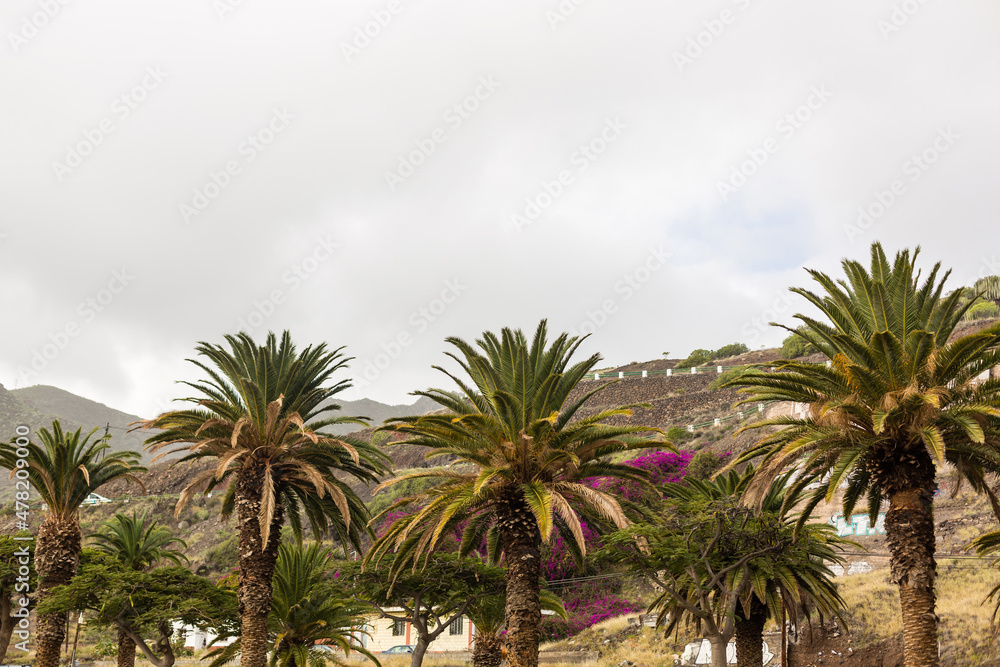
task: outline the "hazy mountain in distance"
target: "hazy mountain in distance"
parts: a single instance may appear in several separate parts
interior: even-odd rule
[[[330,416],[339,415],[348,416],[367,417],[371,419],[369,423],[373,428],[381,425],[384,420],[389,418],[424,414],[441,406],[426,397],[420,397],[413,404],[405,405],[389,405],[369,399],[360,399],[356,401],[333,401],[342,407],[338,412],[329,414]],[[328,429],[334,433],[340,435],[363,429],[355,425],[344,425],[339,427]]]
[[[111,436],[110,444],[113,450],[128,450],[143,451],[143,441],[151,434],[138,431],[127,433],[128,426],[141,418],[52,386],[37,385],[7,392],[11,396],[27,410],[32,412],[37,416],[30,424],[34,430],[42,426],[50,428],[53,420],[58,418],[64,430],[74,430],[82,426],[84,434],[96,427],[100,429],[95,437],[103,435],[105,427],[110,426],[108,431]],[[144,461],[148,462],[151,456],[143,452]],[[4,408],[0,405],[0,417]]]

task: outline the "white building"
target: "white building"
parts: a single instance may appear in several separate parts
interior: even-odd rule
[[[365,629],[369,635],[359,633],[362,646],[374,653],[378,653],[398,645],[415,645],[417,641],[417,633],[409,621],[397,621],[372,615]],[[471,651],[475,632],[474,624],[465,616],[461,616],[448,626],[428,647],[428,653],[436,653],[462,651]],[[388,610],[390,613],[404,615],[403,610]]]
[[[183,636],[185,648],[197,650],[227,646],[235,641],[237,637],[233,637],[225,640],[219,640],[218,636],[211,632],[199,629],[192,626],[186,626],[179,622],[174,622],[173,627],[175,636]]]

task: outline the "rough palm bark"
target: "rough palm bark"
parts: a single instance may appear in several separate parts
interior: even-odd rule
[[[272,594],[272,581],[277,559],[283,513],[280,503],[276,507],[267,545],[263,549],[260,525],[261,497],[263,474],[262,470],[248,469],[241,473],[237,483],[235,503],[238,514],[239,533],[239,579],[238,606],[241,622],[241,666],[246,667],[266,667],[269,644],[268,637],[268,616],[271,608]]]
[[[885,524],[887,543],[891,555],[890,580],[899,587],[904,633],[904,662],[910,667],[936,667],[939,663],[937,642],[937,617],[935,611],[935,587],[936,573],[934,528],[931,504],[935,485],[929,483],[890,494]]]
[[[499,667],[503,661],[502,646],[502,640],[500,636],[495,634],[477,634],[474,638],[472,661],[473,667]]]
[[[506,584],[506,608],[505,613],[507,632],[507,659],[509,667],[538,667],[539,627],[541,612],[539,598],[541,569],[540,537],[536,520],[521,496],[513,495],[499,505],[497,527],[503,547],[506,564],[505,574]]]
[[[68,583],[76,573],[82,544],[82,532],[75,517],[61,519],[49,513],[40,527],[35,551],[36,567],[39,576],[38,599],[43,600],[47,598],[51,590],[57,586]],[[67,613],[54,613],[37,616],[37,667],[59,667],[61,646],[66,634]]]
[[[134,667],[135,662],[136,645],[124,630],[119,629],[117,635],[117,667]]]
[[[735,621],[736,655],[739,667],[763,667],[763,631],[767,616],[767,607],[754,595],[751,599],[749,615],[745,615],[742,608],[738,608]]]
[[[9,647],[16,620],[11,614],[13,610],[10,597],[9,595],[0,595],[0,661],[4,660],[7,651]]]

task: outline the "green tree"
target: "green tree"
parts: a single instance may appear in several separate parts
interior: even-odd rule
[[[135,475],[147,470],[138,464],[141,454],[131,451],[111,451],[108,436],[91,440],[97,428],[83,436],[80,428],[71,433],[64,432],[58,420],[52,422],[52,429],[40,428],[36,434],[41,445],[30,441],[26,446],[28,457],[19,456],[17,442],[0,446],[0,466],[13,472],[22,467],[21,462],[27,461],[28,480],[47,506],[37,537],[34,557],[39,579],[37,599],[40,603],[48,597],[52,589],[69,581],[77,572],[82,543],[78,508],[88,496],[110,481],[121,479],[138,482]],[[65,635],[66,614],[62,613],[39,613],[37,621],[36,654],[39,667],[58,667],[61,645]]]
[[[1000,504],[987,483],[987,475],[1000,468],[1000,380],[978,381],[977,376],[1000,363],[1000,324],[948,342],[969,305],[961,306],[958,291],[942,297],[947,272],[939,278],[940,266],[936,264],[922,284],[914,265],[919,252],[900,251],[891,265],[879,243],[872,245],[870,271],[857,261],[843,260],[846,279],[835,280],[817,270],[808,271],[826,294],[793,287],[826,317],[829,323],[798,314],[803,326],[795,332],[831,359],[831,367],[788,361],[774,363],[779,372],[749,371],[731,383],[747,394],[744,402],[774,400],[808,404],[805,417],[782,416],[753,423],[748,428],[778,427],[738,458],[737,463],[761,458],[758,479],[748,490],[757,496],[780,470],[796,465],[806,478],[828,475],[825,485],[815,491],[808,507],[833,499],[839,485],[846,483],[842,509],[847,516],[864,497],[873,522],[884,500],[889,500],[885,524],[890,556],[890,577],[899,587],[903,621],[905,664],[914,667],[938,666],[935,603],[935,541],[932,505],[937,467],[947,462],[976,490],[987,495],[999,517]]]
[[[819,350],[813,346],[806,339],[799,335],[797,329],[782,341],[781,354],[785,359],[791,359],[817,353]]]
[[[717,487],[705,494],[695,491],[682,500],[668,503],[658,524],[640,524],[606,537],[601,556],[648,578],[663,591],[648,607],[659,614],[658,621],[668,635],[683,621],[712,644],[712,667],[725,667],[726,646],[735,635],[739,664],[751,667],[762,665],[762,631],[765,620],[784,606],[797,609],[797,603],[805,597],[836,610],[842,603],[830,579],[827,563],[841,561],[831,545],[836,539],[829,524],[810,524],[797,535],[795,523],[774,512],[756,511],[741,504],[736,495],[716,495]]]
[[[391,553],[365,566],[359,562],[345,563],[339,573],[356,593],[357,597],[379,613],[381,618],[410,623],[417,636],[411,659],[411,667],[420,667],[429,645],[482,598],[494,596],[505,587],[503,573],[500,568],[486,564],[475,558],[463,558],[453,554],[437,553],[424,560],[424,567],[419,569],[407,568],[394,574],[396,557]]]
[[[411,507],[416,511],[397,520],[371,548],[366,563],[396,549],[395,572],[431,553],[459,523],[468,519],[459,552],[466,555],[486,537],[494,555],[504,554],[506,579],[506,612],[508,661],[511,667],[537,666],[540,615],[539,611],[540,545],[558,530],[581,562],[585,548],[578,512],[588,513],[620,528],[630,523],[616,498],[583,482],[590,477],[612,477],[644,481],[645,471],[608,461],[608,455],[640,447],[668,445],[634,435],[659,430],[640,426],[611,426],[604,422],[610,418],[631,413],[630,406],[611,408],[580,417],[579,408],[608,384],[570,398],[571,393],[600,360],[599,354],[570,365],[570,358],[583,340],[563,334],[547,347],[547,324],[541,321],[530,344],[520,330],[503,329],[500,336],[487,331],[474,347],[459,338],[446,339],[459,353],[449,353],[472,383],[442,369],[458,386],[458,391],[435,389],[414,393],[429,398],[445,408],[436,414],[390,419],[385,427],[407,436],[398,443],[427,447],[429,458],[448,455],[457,458],[457,466],[414,472],[383,483],[382,488],[405,480],[426,477],[436,478],[439,482],[428,490],[397,502],[384,512]]]
[[[37,587],[37,574],[30,554],[29,541],[14,540],[11,535],[2,535],[0,539],[0,663],[4,660],[11,643],[15,629],[23,619],[28,622],[26,611],[30,611],[35,605],[28,593]],[[30,630],[21,627],[19,637],[23,641],[28,639]],[[21,647],[27,652],[27,643]]]
[[[769,618],[778,619],[783,607],[793,620],[812,609],[817,610],[821,616],[834,616],[844,625],[840,611],[845,605],[832,580],[830,565],[844,563],[841,553],[848,546],[860,548],[856,543],[838,537],[833,527],[827,524],[807,523],[798,531],[794,530],[798,515],[790,512],[806,499],[801,486],[792,486],[792,473],[785,473],[774,480],[757,506],[758,513],[770,515],[777,529],[775,536],[783,546],[778,550],[747,562],[748,584],[743,591],[735,611],[734,625],[738,663],[746,667],[762,667],[763,628]],[[662,488],[666,497],[690,504],[725,502],[742,497],[757,472],[749,465],[742,474],[732,471],[713,480],[703,480],[688,476],[685,484],[667,483]],[[736,587],[730,582],[727,587],[732,590]]]
[[[97,543],[95,548],[121,564],[126,568],[137,571],[145,571],[162,562],[171,562],[179,566],[188,559],[172,546],[176,545],[186,549],[187,545],[184,541],[174,536],[168,527],[157,524],[156,520],[148,521],[145,513],[137,515],[134,511],[131,516],[119,513],[105,523],[100,531],[90,535],[91,540]],[[125,630],[119,628],[117,639],[117,663],[119,667],[134,667],[136,645]]]
[[[235,508],[238,516],[242,666],[264,667],[267,659],[268,619],[272,597],[272,579],[280,541],[280,530],[286,515],[297,537],[301,539],[303,513],[317,538],[327,531],[359,549],[368,516],[365,506],[337,472],[366,483],[374,483],[388,460],[374,445],[349,436],[336,436],[322,429],[339,424],[366,424],[361,418],[329,415],[341,407],[330,400],[351,384],[346,379],[326,387],[333,375],[348,363],[339,350],[329,351],[325,344],[307,347],[299,353],[286,330],[279,341],[271,332],[263,345],[257,345],[247,333],[225,336],[229,347],[201,342],[196,350],[209,361],[191,360],[209,379],[186,384],[200,395],[181,399],[198,407],[165,413],[142,424],[144,429],[163,429],[146,441],[153,451],[184,452],[173,464],[213,458],[218,466],[196,477],[182,493],[177,506],[178,514],[195,490],[204,486],[205,493],[226,484],[222,510],[227,517]]]
[[[365,623],[367,607],[352,598],[350,593],[334,581],[338,564],[329,548],[316,542],[306,546],[299,544],[284,544],[280,545],[273,583],[273,600],[269,619],[270,667],[310,667],[327,661],[346,666],[351,653],[356,652],[379,665],[379,661],[355,640]],[[209,667],[218,667],[233,660],[242,650],[241,639],[228,646],[211,652],[207,657],[215,658]],[[334,649],[344,652],[344,661],[335,657]]]
[[[176,658],[171,640],[176,622],[225,636],[235,634],[238,620],[235,595],[231,591],[223,589],[181,567],[163,567],[148,571],[133,570],[121,562],[97,551],[84,551],[84,562],[78,574],[68,583],[53,589],[50,596],[39,604],[39,613],[66,613],[70,611],[88,611],[88,626],[115,629],[126,634],[154,667],[172,667]]]

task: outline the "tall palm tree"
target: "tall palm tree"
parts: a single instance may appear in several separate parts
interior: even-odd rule
[[[39,575],[38,602],[45,600],[54,587],[67,583],[76,574],[82,545],[82,534],[79,521],[79,507],[88,496],[110,481],[121,478],[138,483],[137,474],[147,470],[138,464],[141,454],[133,451],[111,451],[108,436],[90,440],[97,428],[82,436],[79,427],[74,433],[64,432],[59,421],[54,420],[51,431],[43,427],[36,432],[41,445],[31,442],[23,447],[28,450],[28,457],[19,456],[17,443],[0,445],[0,466],[10,470],[12,478],[20,466],[19,462],[27,460],[28,481],[48,507],[38,533],[35,551],[35,566]],[[66,613],[38,614],[36,654],[39,667],[58,667],[61,645],[65,635]]]
[[[771,514],[777,521],[782,548],[748,562],[746,585],[742,591],[735,615],[735,631],[737,659],[741,666],[759,667],[763,664],[762,639],[763,628],[768,618],[779,618],[784,608],[792,619],[798,619],[801,613],[815,608],[821,616],[834,616],[844,625],[840,612],[845,605],[832,579],[831,565],[842,565],[845,559],[838,553],[848,546],[860,547],[855,543],[839,537],[829,524],[809,523],[795,531],[796,520],[802,517],[792,511],[805,500],[802,488],[792,486],[792,472],[777,476],[757,505],[757,512]],[[717,501],[741,497],[757,472],[751,464],[741,473],[732,470],[711,480],[686,479],[685,484],[667,483],[661,487],[666,497],[683,501]],[[734,570],[727,584],[729,589],[736,590],[736,578],[743,575],[743,570]]]
[[[783,416],[757,422],[748,428],[778,427],[738,458],[737,462],[762,458],[758,478],[749,489],[759,495],[773,476],[786,467],[799,466],[805,475],[797,484],[804,486],[809,476],[828,475],[826,484],[815,491],[805,513],[823,500],[832,501],[840,485],[844,482],[843,511],[849,516],[864,496],[872,522],[887,499],[886,527],[891,580],[899,586],[904,632],[905,664],[914,667],[937,666],[937,617],[935,613],[935,542],[932,503],[937,468],[947,462],[977,491],[987,494],[999,517],[1000,504],[987,483],[987,475],[1000,468],[1000,379],[978,380],[978,375],[1000,363],[1000,323],[948,342],[969,305],[961,305],[961,289],[942,297],[949,271],[939,278],[940,264],[936,264],[922,284],[915,263],[920,250],[899,252],[891,265],[879,243],[872,245],[870,270],[855,261],[842,261],[846,279],[835,280],[817,270],[808,271],[826,294],[793,287],[827,318],[828,322],[797,314],[804,326],[791,332],[816,347],[831,361],[829,367],[792,361],[775,362],[778,372],[751,371],[728,383],[746,393],[744,402],[776,400],[803,403],[810,408],[804,417]]]
[[[173,545],[186,549],[188,545],[182,540],[174,536],[168,527],[157,524],[156,520],[148,521],[145,512],[139,515],[134,512],[129,516],[119,513],[104,524],[102,531],[89,536],[96,544],[96,549],[107,554],[126,568],[137,571],[145,571],[162,562],[168,561],[180,565],[188,560],[183,554],[175,549]],[[119,667],[133,667],[135,663],[136,644],[123,629],[118,630],[118,640],[117,663]]]
[[[468,519],[459,552],[465,556],[485,539],[505,560],[507,647],[510,667],[537,666],[539,635],[540,545],[557,530],[580,560],[585,548],[578,512],[589,513],[622,528],[630,523],[616,498],[584,482],[591,477],[616,477],[643,482],[643,470],[607,461],[608,455],[631,449],[668,443],[640,438],[634,434],[659,430],[638,426],[610,426],[603,422],[614,416],[631,414],[630,406],[610,408],[582,417],[578,413],[585,402],[607,385],[602,385],[571,400],[569,395],[601,359],[598,354],[571,365],[569,360],[583,340],[563,334],[547,346],[547,323],[541,321],[530,344],[520,330],[503,329],[499,336],[487,331],[477,343],[478,350],[461,339],[447,338],[460,354],[448,353],[460,366],[472,384],[437,366],[458,385],[459,391],[432,389],[414,393],[429,398],[445,408],[429,415],[389,419],[384,427],[407,436],[398,443],[427,447],[428,457],[453,456],[463,465],[414,472],[382,483],[381,488],[410,479],[428,477],[440,480],[430,490],[395,502],[382,515],[412,506],[416,511],[395,521],[366,556],[366,563],[389,551],[397,550],[394,567],[401,568],[433,553],[461,521]]]
[[[208,361],[191,360],[209,379],[186,384],[199,395],[183,399],[197,407],[169,412],[141,424],[144,429],[163,429],[146,441],[150,450],[184,453],[174,464],[209,458],[217,463],[215,468],[195,477],[179,496],[178,514],[194,492],[203,487],[206,493],[221,485],[227,486],[221,511],[228,517],[235,507],[238,518],[240,583],[239,598],[243,652],[240,662],[247,667],[265,667],[267,647],[267,620],[272,598],[271,584],[280,541],[280,529],[286,516],[297,537],[301,539],[303,513],[318,537],[328,531],[359,549],[368,516],[365,506],[342,478],[343,474],[369,484],[376,482],[388,459],[376,447],[359,439],[333,435],[323,429],[339,424],[365,424],[364,419],[330,415],[341,407],[330,400],[352,384],[346,379],[327,386],[333,375],[344,368],[349,359],[321,344],[298,351],[286,330],[279,341],[272,332],[260,346],[246,333],[225,336],[228,347],[201,342],[196,351]]]
[[[335,583],[334,577],[338,564],[329,548],[314,542],[310,546],[281,544],[275,570],[273,602],[269,618],[270,667],[317,667],[327,661],[346,666],[351,653],[356,651],[378,665],[379,661],[357,641],[370,611]],[[241,639],[229,646],[212,652],[209,656],[216,658],[209,667],[216,667],[229,662],[242,651]],[[343,661],[337,656],[337,652],[344,652]]]

